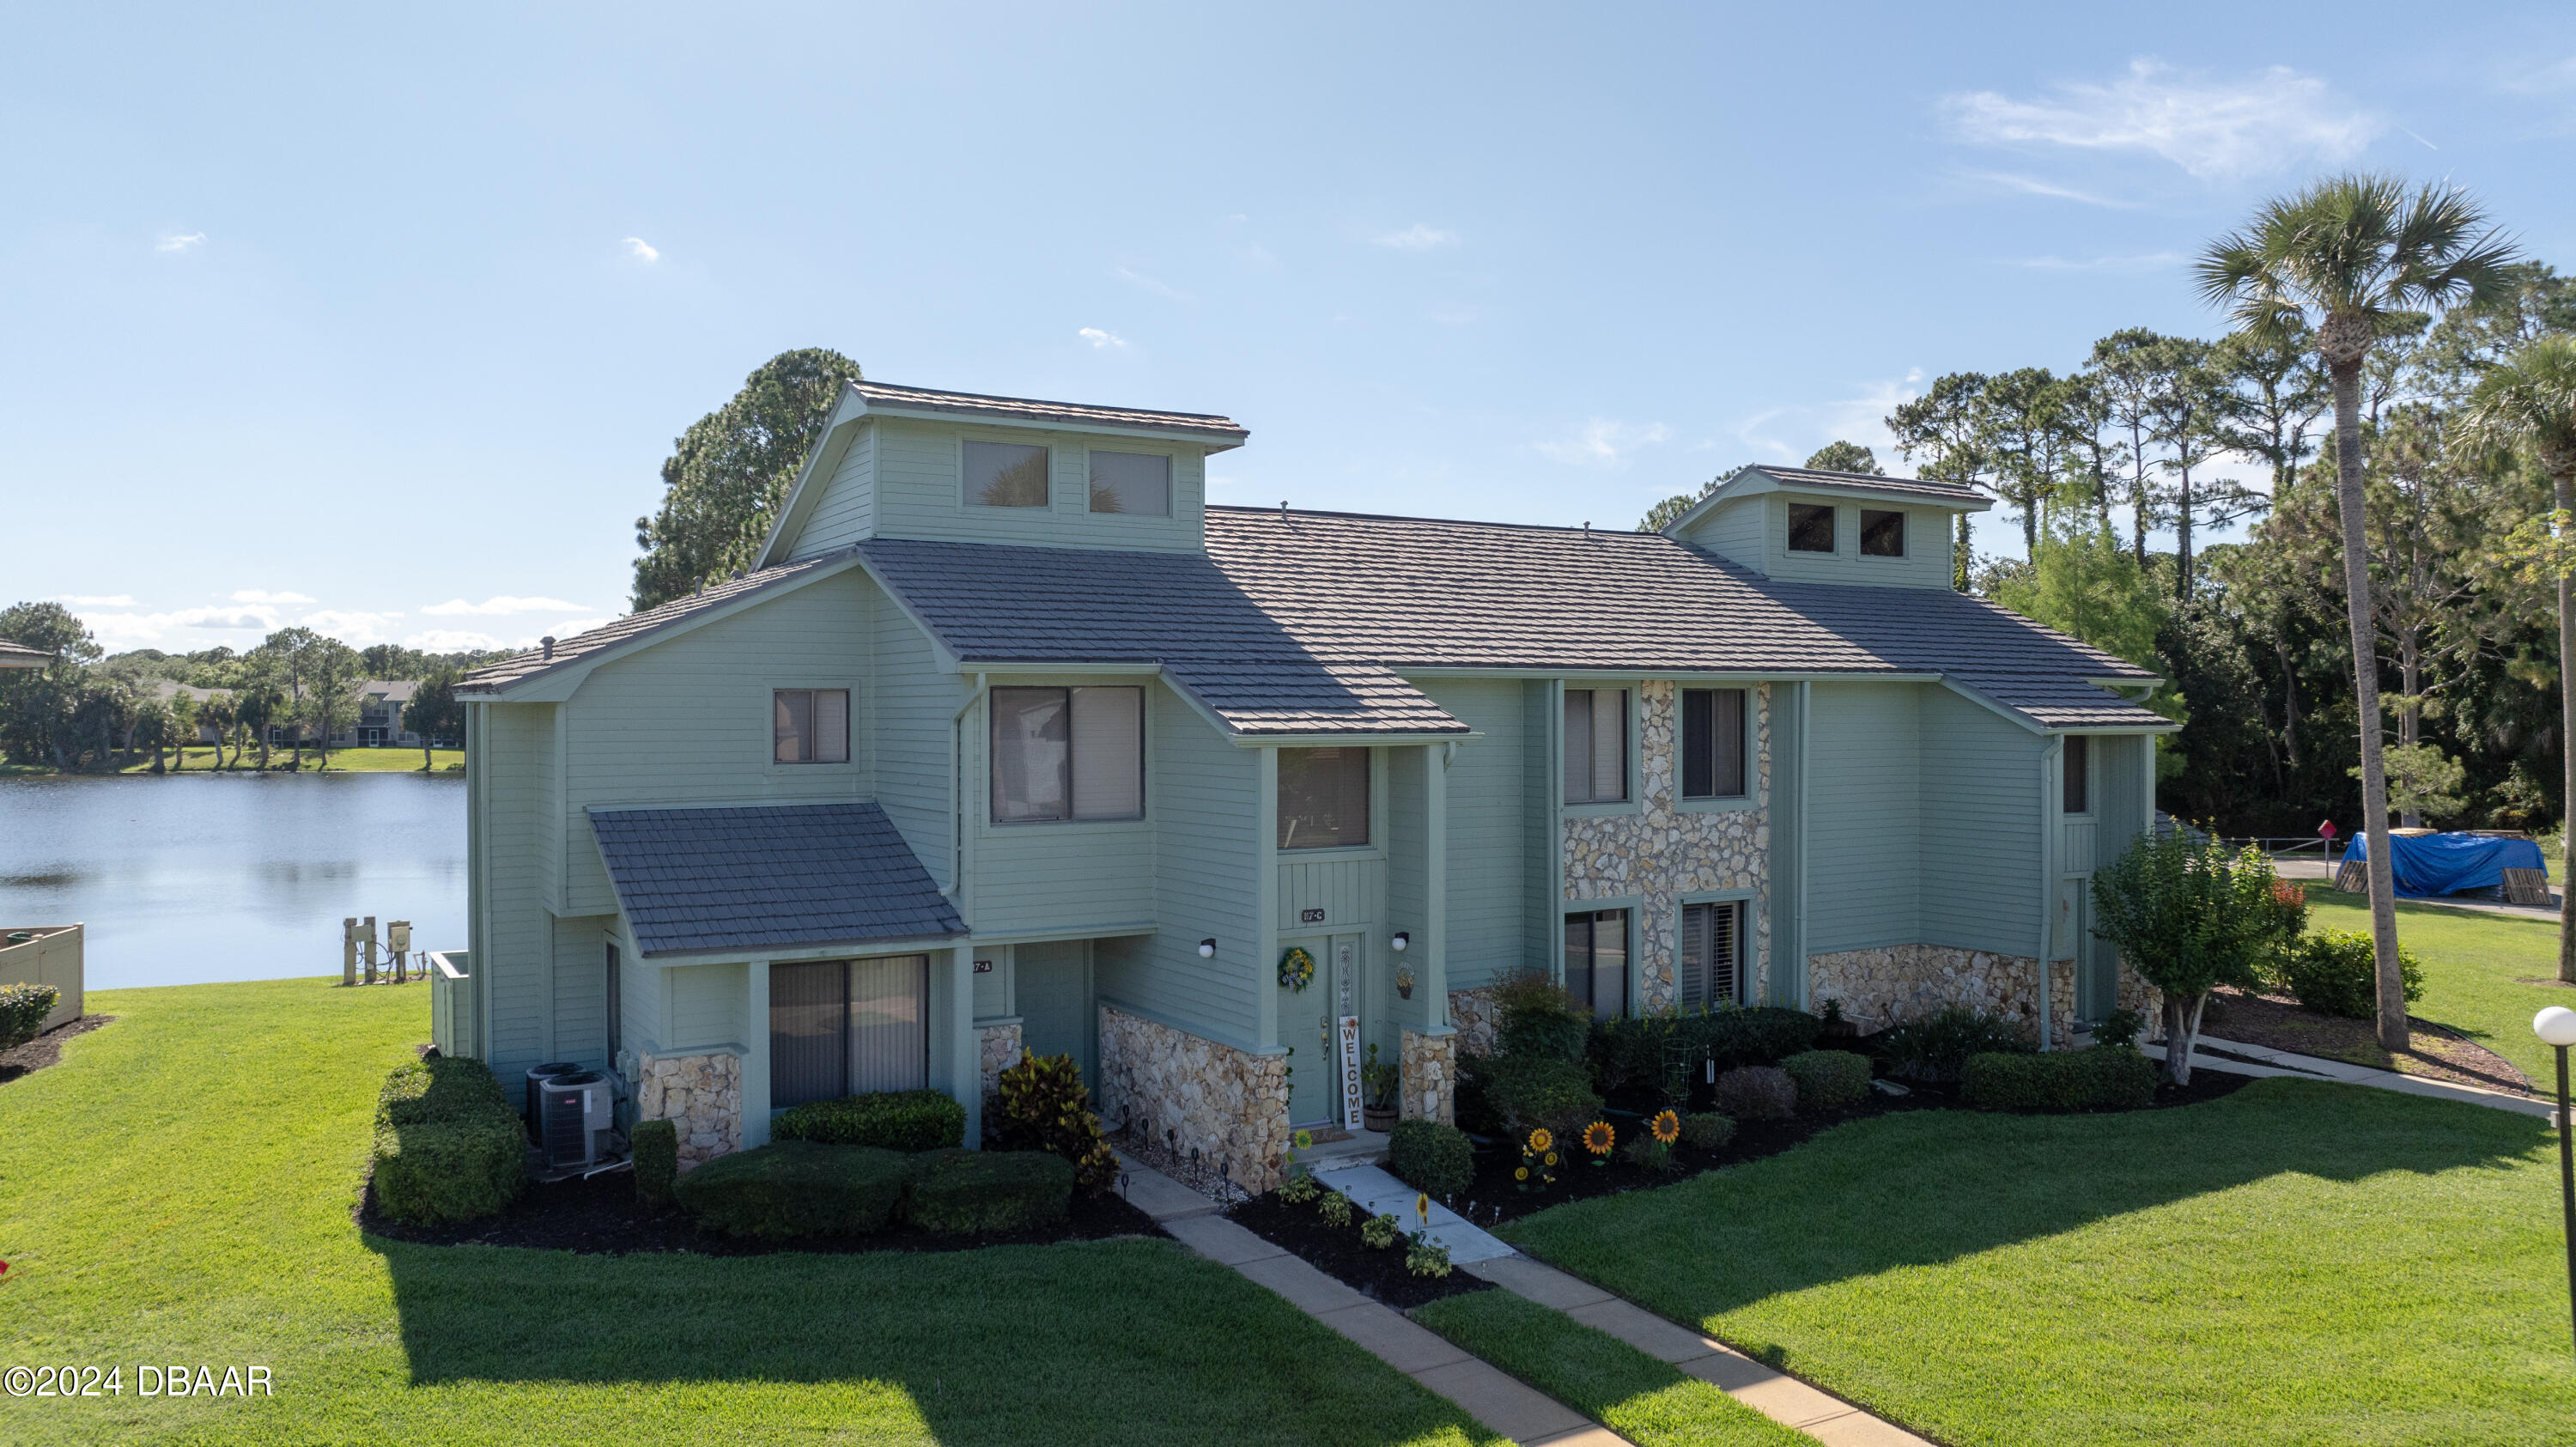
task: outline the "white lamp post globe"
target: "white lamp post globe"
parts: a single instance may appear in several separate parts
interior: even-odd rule
[[[2576,1045],[2576,1011],[2563,1006],[2551,1006],[2538,1011],[2533,1020],[2534,1033],[2546,1044],[2563,1048]]]

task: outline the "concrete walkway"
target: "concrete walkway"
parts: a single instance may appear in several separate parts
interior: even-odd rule
[[[1837,1447],[1931,1447],[1927,1440],[1718,1342],[1533,1259],[1517,1255],[1478,1262],[1467,1270],[1535,1303],[1555,1308],[1699,1379],[1709,1383],[1774,1420]]]
[[[1371,1215],[1388,1214],[1398,1217],[1399,1229],[1410,1231],[1418,1224],[1416,1206],[1420,1193],[1376,1165],[1351,1165],[1338,1167],[1326,1166],[1317,1171],[1318,1182],[1349,1197],[1357,1207]],[[1434,1201],[1422,1233],[1449,1250],[1453,1265],[1463,1266],[1514,1254],[1513,1248]]]
[[[2534,1098],[2230,1041],[2203,1033],[2192,1051],[2192,1067],[2255,1076],[2300,1076],[2318,1078],[2504,1110],[2546,1119],[2554,1116],[2555,1104]],[[2147,1042],[2138,1048],[2153,1059],[2165,1059],[2165,1046]],[[2207,1050],[2222,1050],[2260,1064],[2214,1057]]]

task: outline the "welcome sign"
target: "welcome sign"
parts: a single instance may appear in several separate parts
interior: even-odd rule
[[[1338,1046],[1343,1124],[1347,1129],[1362,1129],[1362,1092],[1359,1018],[1355,1015],[1342,1015],[1338,1022]]]

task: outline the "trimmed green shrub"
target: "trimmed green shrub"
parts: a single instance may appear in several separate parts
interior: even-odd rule
[[[1040,1151],[971,1151],[943,1148],[915,1157],[902,1208],[905,1220],[922,1229],[947,1234],[1025,1231],[1064,1220],[1076,1182],[1072,1165],[1053,1153]]]
[[[1477,1087],[1476,1095],[1492,1127],[1513,1138],[1542,1126],[1568,1138],[1602,1111],[1602,1099],[1591,1090],[1588,1072],[1573,1060],[1549,1053],[1526,1052],[1491,1056],[1466,1056],[1461,1067]]]
[[[1982,1053],[2035,1053],[2036,1045],[2019,1024],[2002,1016],[1952,1004],[1922,1018],[1898,1025],[1877,1036],[1877,1047],[1891,1075],[1924,1082],[1945,1083],[1959,1080],[1970,1057]]]
[[[51,985],[22,983],[0,987],[0,1050],[6,1050],[27,1043],[40,1032],[44,1020],[59,1003],[59,990]]]
[[[371,1175],[380,1211],[389,1219],[414,1224],[446,1224],[497,1214],[517,1196],[524,1182],[525,1135],[520,1117],[504,1105],[487,1105],[458,1117],[382,1124],[376,1132]]]
[[[772,1139],[875,1147],[909,1153],[963,1147],[967,1114],[964,1106],[944,1092],[930,1089],[868,1093],[794,1106],[772,1120]]]
[[[1778,1007],[1739,1008],[1730,1006],[1696,1017],[1703,1022],[1707,1050],[1720,1072],[1742,1066],[1774,1066],[1792,1055],[1813,1049],[1823,1024],[1818,1018],[1805,1012]]]
[[[2301,938],[2281,955],[2280,969],[2284,985],[2303,1007],[2321,1014],[2354,1019],[2375,1019],[2377,1007],[2376,964],[2372,935],[2358,931],[2332,930]],[[2410,1005],[2419,999],[2423,991],[2422,965],[2402,944],[2398,950],[2405,999]]]
[[[1589,1006],[1536,970],[1521,970],[1505,978],[1491,989],[1497,1016],[1496,1054],[1540,1054],[1568,1061],[1582,1061],[1593,1025],[1593,1013]]]
[[[1441,1122],[1420,1118],[1399,1120],[1390,1134],[1388,1170],[1401,1181],[1435,1197],[1446,1197],[1465,1189],[1472,1181],[1474,1172],[1473,1145],[1461,1129]]]
[[[1400,1233],[1398,1218],[1392,1214],[1379,1214],[1371,1217],[1361,1225],[1362,1244],[1372,1250],[1391,1249]]]
[[[491,1110],[517,1116],[509,1105],[505,1090],[483,1062],[472,1058],[443,1056],[394,1068],[379,1091],[378,1125],[404,1125],[462,1118]]]
[[[647,1205],[657,1207],[668,1206],[674,1202],[674,1184],[677,1177],[678,1145],[676,1123],[666,1119],[639,1121],[630,1134],[631,1160],[638,1198]]]
[[[1979,1109],[2053,1112],[2138,1109],[2152,1104],[2156,1080],[2154,1064],[2132,1049],[2097,1045],[2086,1050],[2045,1054],[1983,1053],[1971,1057],[1963,1071],[1961,1097],[1966,1104]]]
[[[1323,1191],[1318,1203],[1319,1215],[1327,1225],[1336,1229],[1347,1228],[1353,1219],[1354,1205],[1348,1196],[1337,1190],[1327,1188]]]
[[[1719,1075],[1713,1091],[1715,1105],[1725,1114],[1738,1120],[1787,1118],[1795,1114],[1798,1102],[1798,1088],[1790,1075],[1780,1067],[1746,1066],[1733,1068]]]
[[[1721,1149],[1731,1141],[1736,1131],[1734,1118],[1719,1112],[1701,1112],[1683,1116],[1681,1143],[1694,1149],[1709,1150]]]
[[[1069,1055],[1038,1057],[1024,1050],[1019,1063],[998,1073],[998,1116],[993,1132],[999,1144],[1009,1150],[1044,1150],[1062,1157],[1074,1167],[1078,1189],[1095,1194],[1108,1188],[1118,1177],[1118,1161],[1104,1134],[1097,1115],[1087,1108],[1088,1090],[1082,1083],[1079,1067]]]
[[[677,1178],[674,1190],[678,1201],[710,1229],[736,1237],[779,1239],[803,1236],[865,1234],[884,1228],[902,1202],[911,1171],[907,1156],[881,1148],[788,1141],[718,1157]]]
[[[1809,1110],[1837,1109],[1857,1104],[1867,1096],[1873,1068],[1868,1057],[1850,1052],[1830,1050],[1808,1050],[1788,1057],[1779,1067],[1795,1082],[1799,1103]]]

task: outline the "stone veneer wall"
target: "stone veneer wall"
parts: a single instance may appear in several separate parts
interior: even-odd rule
[[[1427,1118],[1447,1125],[1455,1122],[1456,1035],[1431,1036],[1405,1029],[1401,1037],[1401,1080],[1398,1109],[1401,1118]]]
[[[1499,1010],[1488,987],[1451,992],[1448,998],[1449,1016],[1454,1033],[1455,1052],[1469,1054],[1489,1054],[1493,1051],[1499,1024]]]
[[[1023,1049],[1022,1026],[1017,1022],[978,1028],[982,1096],[985,1103],[985,1117],[988,1122],[995,1119],[995,1104],[998,1094],[998,1074],[1017,1063]]]
[[[1827,998],[1840,1000],[1845,1016],[1867,1031],[1929,1015],[1946,1005],[1957,1004],[2019,1018],[2036,1031],[2039,992],[2033,958],[1952,947],[1912,944],[1809,956],[1809,998],[1818,1009]],[[2073,960],[2054,961],[2049,982],[2052,1039],[2061,1046],[2072,1038],[2076,990]],[[2149,1015],[2151,1026],[2160,996],[2136,974],[2123,967],[2117,993],[2122,1006]]]
[[[638,1051],[636,1105],[638,1120],[667,1119],[674,1121],[678,1136],[678,1170],[684,1174],[709,1160],[741,1148],[741,1061],[729,1051],[660,1056]]]
[[[1593,899],[1642,898],[1638,946],[1639,1004],[1648,1012],[1674,1005],[1678,902],[1685,893],[1750,890],[1756,902],[1746,970],[1757,986],[1767,983],[1771,920],[1767,901],[1768,811],[1771,777],[1770,686],[1752,689],[1754,744],[1753,808],[1682,811],[1678,808],[1675,757],[1678,693],[1673,681],[1643,681],[1638,698],[1638,812],[1566,818],[1563,825],[1564,902],[1571,907]]]
[[[1098,1106],[1105,1121],[1176,1145],[1180,1157],[1197,1148],[1202,1160],[1218,1165],[1231,1160],[1231,1178],[1250,1192],[1266,1191],[1278,1183],[1289,1146],[1287,1059],[1277,1056],[1261,1056],[1103,1005],[1100,1010]]]

